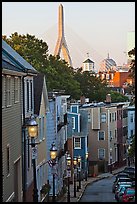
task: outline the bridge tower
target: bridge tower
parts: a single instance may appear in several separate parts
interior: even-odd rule
[[[55,50],[54,52],[54,56],[55,56],[59,55],[59,57],[62,49],[62,52],[64,59],[69,65],[70,66],[72,67],[72,63],[71,59],[67,45],[64,34],[64,22],[63,7],[61,3],[59,6],[58,22],[58,38],[56,44]]]

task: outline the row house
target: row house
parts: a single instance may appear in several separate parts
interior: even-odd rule
[[[27,198],[27,189],[28,191],[28,198],[30,195],[29,187],[33,184],[32,167],[29,162],[30,161],[28,156],[29,150],[28,140],[27,133],[25,126],[25,119],[34,113],[33,86],[33,78],[38,72],[26,61],[13,49],[2,39],[2,176],[3,174],[2,181],[2,196],[3,202],[19,202],[23,201],[26,196]]]
[[[100,102],[100,103],[85,104],[81,106],[87,110],[88,110],[88,126],[89,130],[88,137],[88,144],[89,158],[88,156],[89,164],[89,172],[90,174],[92,168],[94,165],[98,165],[98,171],[101,172],[105,172],[109,171],[111,167],[115,168],[119,164],[124,164],[126,158],[124,146],[127,133],[127,117],[126,112],[128,104],[121,103],[115,104],[107,102],[107,103]]]
[[[49,92],[48,94],[49,108],[49,112],[47,112],[47,137],[46,144],[47,152],[47,156],[48,162],[50,159],[50,153],[49,149],[50,149],[52,143],[54,142],[56,147],[57,147],[57,160],[56,158],[57,163],[53,168],[49,166],[48,171],[48,175],[49,183],[51,187],[49,194],[51,197],[53,194],[53,174],[55,174],[55,195],[57,196],[62,192],[64,185],[64,180],[66,173],[66,161],[67,141],[67,98],[71,97],[68,95],[62,95],[59,93],[53,92]]]
[[[47,127],[46,118],[47,113],[49,110],[48,100],[48,96],[46,84],[45,75],[41,73],[38,73],[37,76],[34,76],[34,115],[36,115],[36,120],[38,124],[38,136],[36,140],[37,146],[36,144],[37,152],[37,166],[36,164],[37,180],[38,197],[38,201],[41,202],[44,200],[45,196],[42,191],[44,186],[47,184],[48,184],[48,162],[47,164],[48,157],[47,159],[46,142],[47,138],[46,131]]]
[[[88,112],[85,110],[81,109],[79,104],[70,104],[70,109],[68,112],[68,149],[72,159],[72,161],[74,157],[76,157],[80,156],[81,158],[80,167],[82,176],[85,177],[85,172],[87,169],[87,165],[86,154],[88,151]]]
[[[133,135],[135,135],[135,106],[129,106],[128,109],[128,139],[127,144],[130,145],[131,144]]]

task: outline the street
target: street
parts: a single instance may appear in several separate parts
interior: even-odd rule
[[[115,176],[111,176],[113,177],[109,177],[92,183],[87,186],[83,195],[79,201],[80,202],[116,202],[114,196],[114,194],[112,192],[112,185],[115,178]]]

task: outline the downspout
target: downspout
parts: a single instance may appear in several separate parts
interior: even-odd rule
[[[23,172],[22,171],[23,178],[22,176],[23,180],[23,202],[26,202],[26,184],[27,180],[26,167],[27,167],[26,162],[27,164],[26,157],[26,135],[25,131],[26,133],[25,120],[25,95],[24,82],[24,78],[27,76],[23,76],[22,79],[22,92],[23,106],[22,104],[23,108],[23,121],[22,130],[22,134],[23,138],[22,136],[23,150],[24,155],[23,158],[23,166],[22,164],[23,168],[22,170]]]

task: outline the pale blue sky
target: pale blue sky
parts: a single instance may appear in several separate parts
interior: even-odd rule
[[[64,16],[65,36],[72,60],[74,66],[81,66],[83,61],[86,59],[87,55],[86,53],[89,52],[89,57],[95,62],[95,66],[100,63],[100,61],[107,57],[108,51],[110,58],[114,59],[118,65],[122,65],[125,61],[126,57],[124,53],[127,49],[127,33],[131,31],[135,31],[135,2],[2,2],[2,34],[8,36],[16,31],[20,34],[24,34],[28,33],[34,35],[38,38],[46,41],[49,47],[49,52],[53,53],[55,46],[57,38],[58,8],[60,3],[62,3],[64,10]]]

